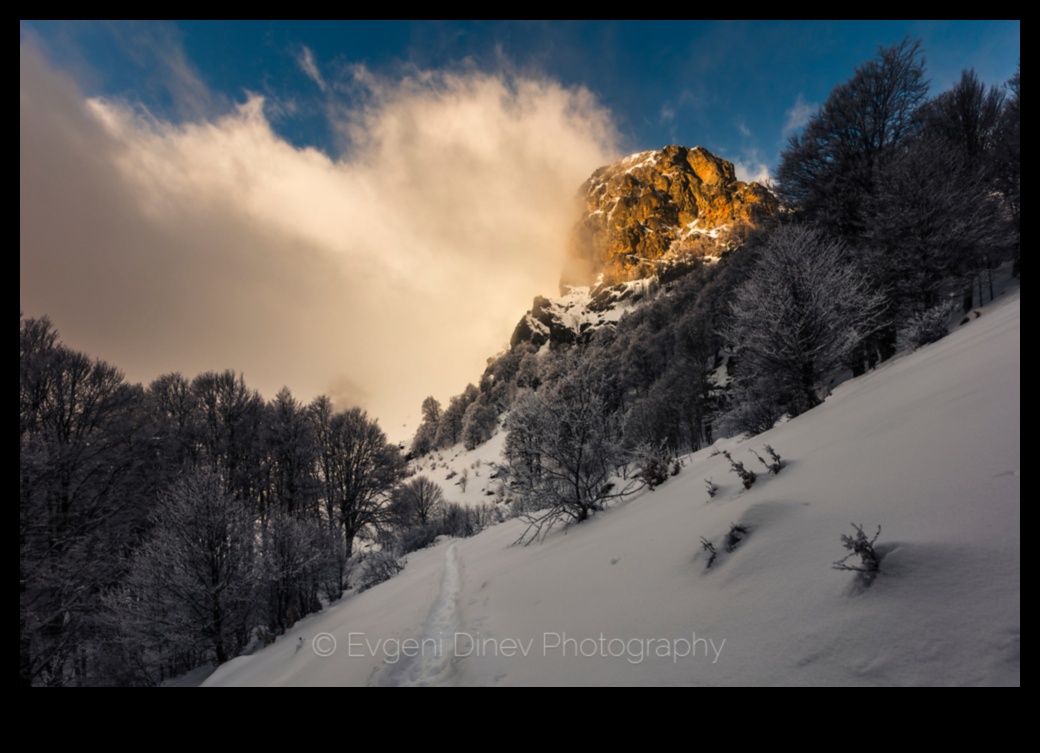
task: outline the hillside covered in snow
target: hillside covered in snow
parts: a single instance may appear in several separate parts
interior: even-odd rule
[[[515,518],[465,540],[447,540],[410,555],[403,573],[363,593],[350,593],[325,611],[305,619],[265,649],[221,665],[205,685],[1020,685],[1020,296],[1013,289],[947,338],[896,358],[836,389],[823,405],[748,441],[727,440],[683,458],[681,472],[654,491],[643,490],[579,525],[554,528],[540,544],[515,545],[526,524]],[[832,566],[848,554],[840,537],[854,535],[857,523],[875,542],[882,572],[871,580]],[[757,481],[746,491],[718,449],[759,472]],[[785,461],[779,475],[769,475],[754,457],[768,443]],[[452,468],[473,468],[478,456],[451,452]],[[501,442],[494,440],[476,451],[485,454]],[[719,489],[709,498],[706,479]],[[708,541],[717,554],[710,567]]]

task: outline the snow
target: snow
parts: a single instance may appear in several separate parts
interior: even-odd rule
[[[445,501],[470,507],[493,503],[498,499],[494,495],[501,484],[501,480],[491,478],[501,461],[506,434],[499,425],[490,440],[470,451],[465,450],[461,443],[449,448],[434,451],[412,462],[411,469],[417,474],[426,476],[440,485],[444,492]],[[467,479],[464,491],[459,481],[465,471]]]
[[[685,231],[680,234],[680,238],[688,238],[695,234],[707,236],[713,239],[717,239],[721,233],[729,228],[729,224],[725,223],[710,229],[707,229],[698,227],[700,220],[699,218],[690,222],[682,229]]]
[[[614,301],[608,308],[592,310],[593,296],[602,281],[603,276],[601,272],[597,279],[597,287],[579,286],[565,286],[566,292],[559,297],[547,299],[544,309],[562,326],[578,335],[582,333],[584,326],[595,328],[609,322],[617,322],[628,312],[637,307],[639,298],[644,297],[655,282],[652,278],[644,278],[617,284],[610,288]],[[530,312],[526,316],[526,322],[531,331],[548,337],[551,329],[542,322],[535,319]],[[548,343],[544,343],[543,350],[548,349]]]
[[[324,612],[302,621],[270,647],[219,666],[205,685],[869,685],[1020,685],[1020,296],[1008,293],[942,341],[884,363],[880,368],[839,387],[823,405],[756,438],[717,443],[761,475],[752,489],[744,490],[724,459],[710,448],[684,458],[682,472],[652,492],[645,490],[582,524],[552,531],[541,545],[514,546],[524,524],[514,519],[469,539],[447,540],[411,555],[402,574],[361,594],[350,594]],[[883,571],[869,587],[831,565],[845,555],[839,536],[854,533],[850,523],[862,524],[870,536],[881,525],[877,546]],[[778,476],[768,476],[749,451],[769,443],[787,463]],[[725,553],[721,539],[735,522],[749,527],[749,534],[733,552]],[[480,452],[482,472],[503,441],[501,430]],[[721,557],[709,570],[701,536],[713,541]],[[706,477],[720,486],[713,500],[705,492]],[[460,453],[451,462],[472,464],[477,456]]]
[[[634,170],[658,163],[658,152],[654,151],[646,151],[630,155],[619,162],[619,166],[628,166],[624,173],[629,174]]]

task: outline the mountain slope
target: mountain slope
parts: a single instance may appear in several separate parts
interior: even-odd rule
[[[541,545],[510,546],[524,529],[519,519],[494,527],[471,539],[446,542],[409,556],[408,567],[398,577],[305,620],[267,649],[223,664],[206,682],[210,685],[365,685],[369,684],[578,685],[1020,685],[1020,299],[1017,291],[1003,297],[949,337],[842,385],[823,405],[750,441],[719,443],[750,467],[758,464],[748,451],[770,443],[788,463],[781,473],[743,490],[724,458],[706,450],[686,458],[682,473],[653,492],[644,492],[580,525],[552,532]],[[845,554],[839,536],[853,533],[850,523],[861,523],[871,535],[879,524],[883,572],[868,589],[830,565]],[[732,522],[749,528],[746,539],[709,569],[700,538],[712,540],[719,551]],[[705,477],[720,485],[715,499],[707,499]]]

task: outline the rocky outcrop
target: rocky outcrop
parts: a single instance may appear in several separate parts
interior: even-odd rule
[[[578,192],[585,208],[571,238],[569,261],[561,282],[565,285],[611,284],[655,275],[660,265],[695,256],[717,256],[741,243],[749,230],[771,224],[779,209],[775,197],[762,185],[737,181],[733,165],[698,146],[692,149],[672,145],[663,149],[636,154],[597,170]]]
[[[586,341],[596,329],[606,324],[613,324],[656,290],[656,282],[648,279],[592,288],[582,286],[567,288],[559,298],[551,299],[539,296],[535,298],[531,309],[518,323],[511,338],[510,346],[513,350],[521,343],[529,343],[539,349],[547,343],[552,348]]]
[[[668,146],[661,150],[639,153],[595,171],[578,193],[584,210],[571,236],[569,262],[562,275],[560,298],[536,297],[531,310],[520,320],[511,338],[511,348],[527,342],[537,348],[563,346],[587,340],[599,327],[613,324],[659,287],[741,244],[750,231],[774,224],[779,202],[760,184],[737,181],[733,165],[700,147]]]

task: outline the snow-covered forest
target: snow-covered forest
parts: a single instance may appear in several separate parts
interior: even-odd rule
[[[447,539],[409,555],[401,574],[299,623],[270,647],[223,665],[205,683],[211,685],[1014,685],[1020,684],[1020,294],[1012,289],[943,340],[897,356],[838,388],[822,405],[763,434],[741,440],[729,439],[680,458],[680,472],[651,492],[647,487],[579,525],[558,529],[539,544],[516,546],[527,525],[516,518],[465,540]],[[834,568],[849,553],[841,537],[856,537],[852,523],[863,527],[880,561],[879,575]],[[484,447],[444,458],[452,469],[471,468]],[[758,475],[748,490],[719,449]],[[768,460],[766,444],[782,458],[780,473],[770,474],[754,453]],[[481,492],[447,483],[453,499],[481,499]],[[859,567],[859,555],[845,561]]]

